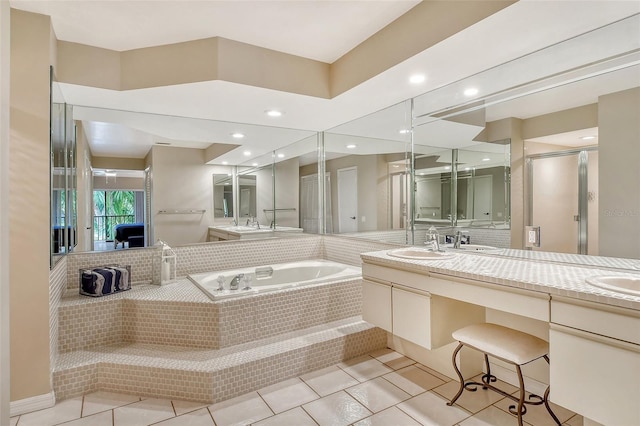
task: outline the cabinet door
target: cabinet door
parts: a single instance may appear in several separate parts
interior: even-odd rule
[[[428,294],[409,291],[400,288],[394,287],[392,291],[393,334],[431,350],[431,335],[430,328],[431,300]]]
[[[640,425],[640,407],[637,402],[640,391],[640,383],[638,375],[640,371],[640,346],[552,324],[550,332],[550,381],[551,385],[550,400],[597,422],[607,425]]]
[[[390,332],[392,331],[391,298],[391,286],[374,282],[363,280],[363,319],[368,322]]]

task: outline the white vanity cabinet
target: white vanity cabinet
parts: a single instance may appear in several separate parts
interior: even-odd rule
[[[376,278],[365,274],[372,270],[363,264],[363,319],[391,333],[396,336],[428,349],[435,349],[452,342],[451,332],[466,325],[484,321],[484,309],[478,306],[431,294],[427,291],[395,282]],[[430,277],[416,276],[422,282],[429,281]]]
[[[558,297],[551,300],[550,348],[550,368],[551,400],[590,419],[605,425],[640,425],[640,312],[628,309],[604,306],[599,304]]]

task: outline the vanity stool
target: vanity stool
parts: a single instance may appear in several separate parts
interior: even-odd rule
[[[546,341],[526,333],[491,323],[484,323],[471,325],[454,331],[452,335],[459,343],[452,356],[453,366],[460,380],[460,387],[457,393],[447,405],[452,406],[465,389],[469,391],[476,391],[479,385],[484,389],[490,389],[518,403],[517,408],[514,404],[509,407],[510,412],[518,417],[518,425],[522,426],[522,417],[527,411],[525,404],[536,405],[544,404],[547,410],[557,424],[561,424],[549,405],[548,398],[550,389],[548,386],[543,397],[531,393],[528,401],[525,401],[525,393],[524,382],[520,366],[543,357],[549,364],[549,346]],[[486,366],[486,374],[482,375],[482,383],[471,381],[465,382],[456,362],[456,357],[463,345],[483,352]],[[490,384],[498,379],[491,374],[488,355],[502,360],[515,366],[519,382],[520,393],[518,398],[501,390]]]

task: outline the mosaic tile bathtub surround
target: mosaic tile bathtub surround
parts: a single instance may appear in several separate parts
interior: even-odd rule
[[[87,299],[79,296],[67,299],[60,309],[58,348],[61,353],[126,342],[216,349],[305,328],[361,314],[362,305],[361,279],[347,281],[321,284],[212,302],[190,282],[185,280],[159,288],[155,286],[139,286],[128,293],[102,299]],[[186,288],[199,294],[200,300],[183,300]]]
[[[152,264],[157,255],[156,249],[136,249],[117,252],[72,254],[58,271],[57,282],[70,289],[58,304],[55,333],[52,326],[52,343],[59,354],[54,366],[53,379],[57,398],[62,399],[99,389],[211,402],[220,401],[292,376],[317,369],[386,346],[386,333],[360,320],[362,301],[360,279],[321,284],[213,302],[188,280],[180,277],[186,274],[322,258],[360,266],[360,252],[396,247],[383,243],[323,236],[295,238],[202,244],[176,248],[178,281],[164,286],[138,284],[129,291],[97,299],[77,295],[78,270],[85,267],[117,263],[131,265],[133,282],[152,282],[155,269]]]

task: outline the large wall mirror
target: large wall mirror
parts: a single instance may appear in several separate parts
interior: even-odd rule
[[[76,222],[77,218],[76,139],[75,124],[73,120],[73,107],[65,103],[63,94],[58,83],[53,80],[53,68],[51,74],[51,97],[50,122],[51,134],[50,143],[51,161],[50,168],[51,172],[50,187],[51,204],[50,265],[53,266],[61,256],[74,250],[76,245],[77,227]]]
[[[532,181],[528,164],[543,165],[545,155],[574,154],[588,148],[587,168],[590,181],[582,204],[572,211],[566,226],[578,226],[577,236],[589,232],[593,245],[606,249],[586,253],[627,256],[638,248],[629,246],[640,238],[636,212],[638,199],[628,187],[625,196],[603,202],[602,197],[622,192],[608,190],[622,182],[637,182],[636,167],[618,166],[629,157],[619,153],[638,148],[619,144],[633,139],[632,129],[637,129],[637,117],[628,113],[637,111],[640,86],[639,41],[611,44],[617,32],[628,33],[638,26],[640,18],[635,16],[539,51],[322,132],[107,110],[89,116],[85,107],[74,108],[73,115],[87,129],[90,123],[108,123],[113,129],[131,128],[139,136],[154,140],[151,148],[133,158],[141,168],[152,167],[154,201],[150,208],[157,234],[180,243],[204,241],[208,226],[255,220],[263,227],[297,228],[307,233],[328,233],[408,244],[422,244],[427,229],[433,225],[445,231],[464,227],[475,239],[484,238],[501,247],[524,248],[524,225],[540,223],[529,200],[541,194]],[[117,154],[93,151],[93,161]],[[600,49],[575,49],[583,43]],[[576,160],[576,175],[583,169]],[[186,181],[193,190],[184,191]],[[173,214],[184,209],[184,216]]]

